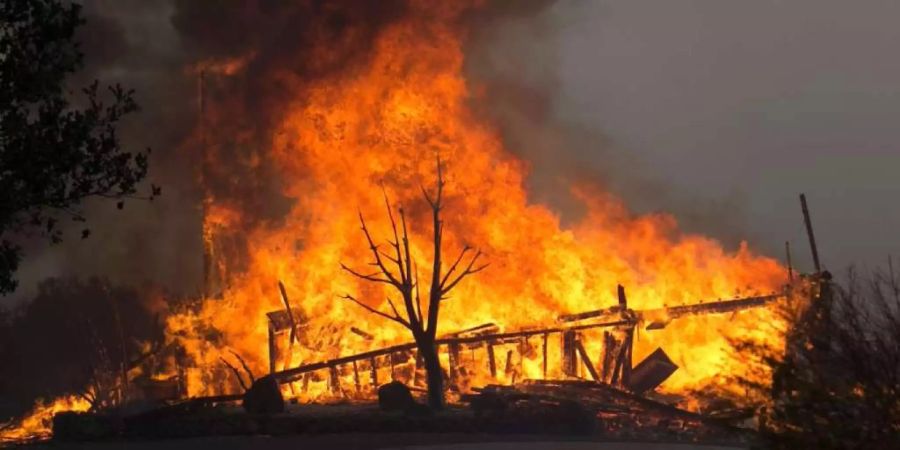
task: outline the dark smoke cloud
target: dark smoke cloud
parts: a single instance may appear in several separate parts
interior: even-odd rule
[[[896,58],[887,57],[900,41],[891,18],[896,17],[896,2],[802,1],[789,5],[773,1],[751,2],[734,9],[713,1],[557,1],[488,2],[486,8],[466,18],[472,28],[466,52],[466,72],[476,93],[472,103],[478,112],[497,123],[508,148],[531,164],[530,191],[533,200],[552,203],[568,221],[577,219],[582,210],[568,193],[573,181],[600,184],[622,196],[635,211],[672,210],[686,229],[710,234],[732,244],[745,237],[778,255],[784,238],[802,244],[795,192],[809,189],[827,255],[838,265],[897,251],[898,208],[890,208],[900,191],[896,180],[898,88]],[[249,219],[276,222],[292,201],[281,197],[276,167],[251,168],[243,163],[267,145],[266,126],[278,118],[284,98],[293,98],[310,79],[353,67],[363,60],[378,29],[404,14],[403,2],[255,0],[210,2],[186,0],[94,0],[84,3],[88,21],[81,34],[88,68],[72,82],[77,87],[95,78],[134,87],[143,110],[126,124],[127,145],[153,148],[151,179],[164,187],[164,195],[154,203],[128,202],[123,212],[108,202],[88,205],[92,238],[82,241],[76,226],[65,243],[51,247],[44,241],[29,243],[16,299],[32,296],[38,281],[49,276],[107,275],[116,282],[138,285],[148,280],[180,293],[198,292],[201,278],[200,207],[202,192],[197,183],[197,77],[185,69],[198,62],[254,54],[244,74],[234,77],[207,76],[207,99],[213,111],[208,115],[221,165],[210,173],[210,187],[218,200],[252,213]],[[329,42],[327,58],[313,42]]]
[[[50,276],[107,276],[115,282],[135,285],[150,282],[180,294],[194,294],[200,291],[202,275],[201,202],[205,191],[199,185],[201,154],[197,131],[199,122],[198,73],[193,67],[247,57],[247,67],[234,77],[205,73],[205,126],[208,144],[216,163],[205,171],[205,187],[216,201],[246,213],[241,228],[249,229],[263,222],[276,224],[292,202],[282,196],[276,169],[268,158],[257,158],[269,145],[271,125],[279,118],[286,99],[302,99],[302,89],[310,80],[349,70],[364,62],[377,31],[405,12],[405,1],[393,0],[374,2],[332,1],[231,0],[211,3],[186,0],[96,0],[83,4],[87,23],[78,35],[86,58],[86,69],[70,80],[73,91],[97,78],[106,84],[119,83],[135,89],[142,111],[129,120],[123,131],[126,145],[152,148],[150,181],[163,187],[163,196],[153,202],[128,202],[124,211],[117,211],[114,204],[98,202],[85,205],[92,233],[90,240],[78,240],[82,225],[73,225],[65,242],[51,247],[40,238],[28,242],[16,300],[32,297],[39,281]],[[244,244],[238,233],[223,243],[239,258]]]

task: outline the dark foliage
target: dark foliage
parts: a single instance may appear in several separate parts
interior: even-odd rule
[[[773,448],[868,449],[895,448],[900,439],[900,280],[890,265],[887,271],[873,273],[863,280],[851,269],[843,286],[820,277],[815,278],[809,286],[797,295],[807,296],[808,302],[803,308],[784,308],[785,317],[791,321],[791,327],[785,336],[785,351],[745,342],[738,343],[738,348],[767,365],[772,369],[772,381],[770,389],[743,379],[745,385],[765,395],[769,400],[760,413],[760,429]]]
[[[66,77],[82,68],[83,55],[74,39],[75,30],[83,23],[80,6],[58,0],[0,1],[0,238],[0,293],[10,292],[17,286],[14,276],[23,252],[13,238],[23,234],[38,233],[57,243],[62,237],[59,217],[67,217],[79,222],[86,220],[80,205],[88,197],[114,198],[121,209],[123,198],[135,197],[136,186],[147,174],[147,153],[128,153],[121,148],[117,129],[123,117],[139,109],[130,91],[118,85],[109,87],[106,102],[97,81],[84,89],[74,105],[65,85]],[[158,194],[158,188],[153,187],[148,199]],[[91,233],[84,227],[80,236],[86,237]]]
[[[122,389],[120,375],[162,340],[162,328],[157,319],[144,305],[148,303],[136,289],[116,287],[101,279],[92,279],[86,282],[72,279],[50,279],[41,284],[37,296],[11,313],[0,329],[0,398],[10,401],[8,415],[19,414],[29,409],[37,398],[55,398],[62,395],[76,394],[86,398],[97,407],[108,406],[116,393]]]

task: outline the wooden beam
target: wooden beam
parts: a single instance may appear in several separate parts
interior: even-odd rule
[[[571,377],[576,377],[577,364],[577,360],[575,344],[577,339],[577,335],[575,331],[569,330],[563,333],[561,350],[562,354],[561,368],[563,375]]]
[[[601,381],[600,377],[597,372],[586,351],[585,350],[581,341],[577,340],[575,344],[577,351],[580,356],[583,363],[585,367],[588,371],[594,381]]]
[[[547,379],[548,359],[548,337],[549,333],[545,333],[541,336],[543,337],[542,348],[543,359],[542,362],[542,368],[543,378]]]
[[[487,344],[486,349],[488,357],[489,367],[490,372],[492,377],[496,379],[497,373],[495,355],[493,345],[490,341]]]
[[[353,361],[352,363],[354,375],[354,380],[355,388],[357,393],[361,392],[361,385],[357,361]]]

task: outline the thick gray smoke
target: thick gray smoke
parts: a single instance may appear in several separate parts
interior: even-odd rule
[[[900,4],[891,1],[849,2],[826,0],[734,2],[642,0],[492,2],[468,19],[473,27],[467,47],[466,75],[487,101],[472,101],[477,111],[497,123],[509,148],[531,164],[530,190],[533,200],[552,204],[566,220],[577,220],[581,208],[568,191],[573,183],[596,183],[620,195],[636,211],[672,211],[686,229],[711,235],[732,246],[743,238],[772,255],[780,255],[784,239],[793,241],[801,267],[808,269],[796,193],[808,192],[826,264],[834,268],[853,262],[879,263],[888,253],[900,254],[898,196],[900,85],[900,60],[892,56],[900,41],[894,18],[900,16]],[[288,200],[279,197],[278,181],[266,166],[249,169],[241,163],[265,146],[266,135],[253,134],[278,115],[280,101],[305,79],[344,69],[364,57],[374,32],[403,12],[403,2],[351,2],[236,0],[211,3],[191,0],[93,0],[85,3],[88,23],[81,34],[88,65],[73,87],[95,78],[134,87],[143,111],[130,120],[125,135],[130,145],[153,148],[151,181],[164,187],[164,195],[152,204],[130,201],[122,212],[106,202],[88,206],[92,238],[78,240],[79,225],[61,246],[35,240],[27,249],[17,299],[31,296],[38,280],[58,275],[106,275],[116,282],[132,284],[151,282],[180,293],[198,293],[201,279],[200,190],[196,183],[198,156],[193,134],[197,124],[197,78],[185,69],[198,61],[256,54],[244,75],[226,80],[209,77],[207,91],[209,104],[231,112],[211,118],[220,138],[244,129],[242,140],[221,139],[214,143],[224,163],[209,175],[216,198],[253,212],[249,219],[276,221]],[[333,59],[317,59],[308,43],[324,37],[335,42]],[[290,72],[292,82],[272,83],[274,69]],[[350,24],[363,32],[342,35]]]

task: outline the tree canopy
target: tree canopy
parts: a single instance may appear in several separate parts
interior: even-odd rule
[[[0,293],[10,293],[16,286],[15,273],[24,254],[16,239],[26,235],[40,234],[55,243],[64,237],[59,222],[62,217],[84,223],[83,201],[90,197],[113,198],[122,207],[122,199],[136,196],[137,186],[147,175],[149,150],[133,153],[123,150],[117,130],[123,117],[138,110],[132,91],[117,84],[102,90],[96,81],[73,96],[67,85],[67,77],[83,68],[83,55],[75,38],[76,29],[84,23],[80,5],[53,0],[0,1]],[[151,198],[160,192],[154,185],[150,194],[141,198]],[[90,231],[84,227],[80,234],[86,238]]]

